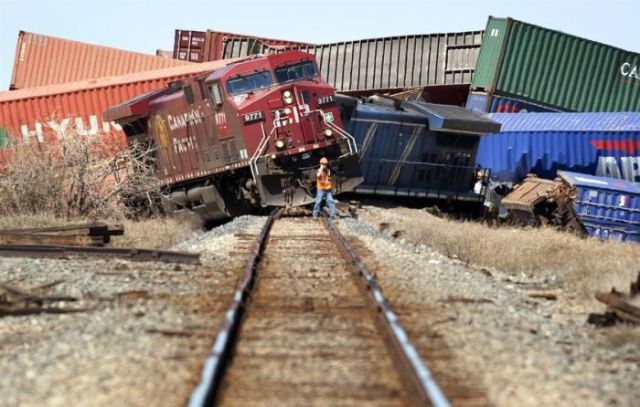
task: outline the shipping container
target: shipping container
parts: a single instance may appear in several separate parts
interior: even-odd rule
[[[483,31],[469,31],[449,33],[410,35],[367,39],[309,46],[299,48],[315,55],[322,74],[338,91],[347,92],[386,89],[395,89],[452,84],[467,84],[471,82],[479,52]]]
[[[472,90],[498,94],[552,107],[564,111],[590,112],[599,111],[640,111],[640,54],[624,50],[593,41],[508,18],[489,17],[472,85]]]
[[[91,79],[101,77],[122,75],[132,73],[186,65],[186,62],[112,48],[63,39],[29,32],[20,31],[18,37],[11,80],[10,89],[19,89]]]
[[[588,234],[606,240],[632,241],[640,242],[640,187],[624,180],[604,177],[600,177],[570,172],[558,171],[560,178],[576,189],[575,197],[573,201],[573,210],[576,216],[585,228]]]
[[[173,58],[197,63],[216,60],[247,56],[260,53],[272,53],[290,47],[309,45],[303,42],[273,39],[241,34],[215,31],[211,30],[205,31],[180,30],[176,29],[174,35],[174,43]]]
[[[557,112],[557,109],[512,97],[507,97],[494,94],[489,94],[481,92],[469,92],[466,104],[467,110],[479,113],[510,113],[543,112]]]
[[[124,134],[118,124],[102,121],[102,112],[114,105],[140,94],[165,87],[168,83],[203,72],[212,71],[225,65],[230,61],[215,61],[210,63],[181,66],[114,77],[110,77],[11,91],[0,92],[0,147],[11,147],[11,140],[21,139],[27,141],[52,142],[71,128],[80,136],[94,137],[103,136],[120,144],[124,141]],[[11,153],[11,148],[2,148],[0,152],[0,161],[4,162]]]
[[[640,113],[606,112],[604,113],[542,113],[488,114],[489,118],[502,124],[501,132],[482,136],[478,152],[477,165],[491,169],[492,181],[504,183],[518,183],[529,173],[533,173],[542,178],[554,179],[559,169],[594,175],[625,179],[630,182],[640,182]]]
[[[421,102],[404,102],[382,97],[373,97],[362,103],[356,103],[342,97],[339,101],[345,129],[354,137],[358,146],[364,182],[355,189],[356,193],[390,196],[403,196],[461,202],[481,202],[485,199],[480,187],[476,192],[477,170],[474,162],[480,136],[484,133],[499,130],[499,124],[478,115],[470,113],[460,107],[430,104]]]

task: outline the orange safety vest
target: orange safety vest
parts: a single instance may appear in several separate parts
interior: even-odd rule
[[[332,180],[329,168],[325,170],[319,169],[317,172],[317,189],[322,190],[327,190],[332,188]]]

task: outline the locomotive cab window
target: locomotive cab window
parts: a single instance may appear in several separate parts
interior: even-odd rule
[[[193,104],[194,100],[194,96],[192,87],[190,86],[185,86],[183,90],[184,92],[185,97],[188,104]]]
[[[276,80],[280,83],[308,78],[313,77],[318,75],[318,73],[314,62],[310,61],[301,62],[281,67],[275,69]]]
[[[215,105],[219,106],[223,104],[223,102],[218,83],[213,83],[210,87],[212,97],[215,104]]]
[[[205,100],[207,96],[206,93],[206,89],[204,84],[202,80],[198,80],[197,82],[199,87],[201,98],[203,100]]]
[[[265,70],[265,71],[244,75],[238,75],[227,80],[226,85],[227,93],[230,95],[237,95],[244,94],[267,88],[273,84],[271,72]]]

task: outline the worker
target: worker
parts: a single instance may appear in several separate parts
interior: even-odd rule
[[[329,215],[332,219],[335,215],[336,211],[332,193],[332,181],[331,172],[329,168],[329,160],[325,157],[320,158],[320,167],[317,171],[316,175],[317,185],[317,193],[315,203],[313,210],[313,215],[314,219],[318,219],[321,203],[323,198],[326,198],[326,203],[329,208]]]

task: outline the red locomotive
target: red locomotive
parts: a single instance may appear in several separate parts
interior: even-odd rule
[[[290,51],[268,56],[256,56],[235,61],[216,71],[173,83],[161,90],[141,95],[111,108],[103,114],[105,120],[118,122],[123,128],[130,146],[140,143],[153,147],[158,178],[166,188],[165,205],[170,211],[191,209],[210,221],[250,212],[253,208],[269,206],[296,206],[312,202],[315,177],[314,169],[322,156],[331,161],[336,192],[353,190],[362,180],[355,143],[351,136],[343,130],[334,89],[321,78],[313,56],[300,51]]]

